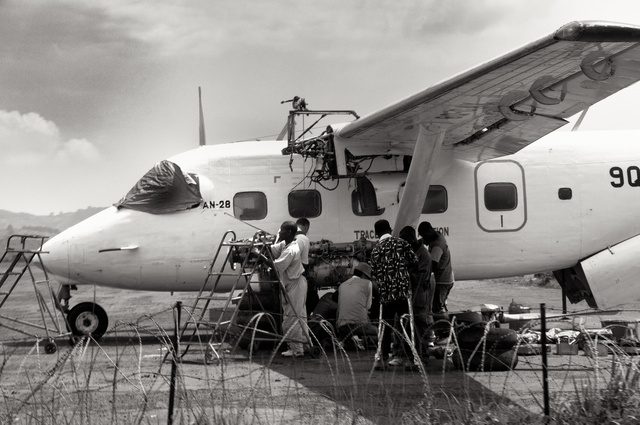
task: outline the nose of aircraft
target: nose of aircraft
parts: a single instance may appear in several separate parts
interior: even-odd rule
[[[42,258],[43,264],[49,274],[53,275],[59,282],[64,284],[69,283],[69,260],[68,256],[69,238],[68,231],[64,231],[48,240],[43,246],[42,250],[43,252]]]
[[[92,252],[98,253],[96,245],[101,240],[101,234],[106,222],[111,222],[116,209],[112,207],[101,212],[69,228],[48,240],[43,247],[43,263],[48,272],[53,275],[62,284],[75,284],[86,278],[86,266],[93,262],[93,258],[87,258]]]

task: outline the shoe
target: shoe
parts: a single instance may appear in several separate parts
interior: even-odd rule
[[[389,366],[404,366],[405,364],[405,359],[401,357],[396,357],[389,361]]]
[[[383,371],[387,370],[387,365],[384,361],[380,359],[376,359],[374,362],[374,369],[378,371]]]
[[[359,336],[355,335],[351,337],[351,339],[355,346],[357,350],[364,351],[365,349],[365,347],[362,340]]]
[[[304,356],[304,353],[302,352],[297,352],[290,349],[281,353],[281,356],[286,357],[299,357]]]

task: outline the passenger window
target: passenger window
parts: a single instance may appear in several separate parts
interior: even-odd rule
[[[240,192],[235,195],[233,199],[233,209],[235,217],[242,220],[259,220],[265,218],[267,214],[267,199],[265,194],[261,192]]]
[[[321,213],[322,209],[321,196],[319,192],[315,190],[298,190],[289,192],[288,197],[288,208],[290,216],[296,218],[302,218],[300,217],[311,218],[318,217]]]
[[[572,189],[570,188],[560,188],[558,191],[558,196],[560,200],[571,200],[572,198]]]
[[[364,177],[360,177],[356,179],[356,190],[352,192],[351,200],[352,202],[352,210],[355,215],[360,216],[375,216],[383,214],[385,209],[383,208],[378,208],[377,199],[374,186],[368,178]]]
[[[513,183],[490,183],[485,186],[484,195],[485,205],[488,211],[507,211],[514,210],[517,206],[517,188]]]
[[[429,190],[424,205],[423,203],[422,214],[434,214],[443,213],[447,210],[448,206],[448,201],[447,192],[444,186],[437,185],[429,186]]]

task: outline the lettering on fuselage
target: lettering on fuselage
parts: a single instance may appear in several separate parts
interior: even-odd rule
[[[625,173],[622,168],[617,166],[610,168],[609,173],[611,177],[616,180],[610,182],[614,188],[619,188],[625,186],[625,176],[626,178],[626,184],[632,187],[640,187],[640,168],[636,166],[631,166],[627,168]]]
[[[367,239],[372,240],[376,239],[376,235],[374,230],[354,230],[355,238],[357,240],[363,238]]]
[[[357,240],[363,238],[363,237],[368,240],[373,240],[377,239],[376,235],[374,230],[354,230],[355,239]],[[450,230],[448,226],[446,227],[435,227],[434,229],[440,234],[444,236],[450,236]]]
[[[449,227],[438,227],[434,228],[438,233],[444,236],[449,236]]]
[[[218,201],[208,201],[210,202],[204,201],[203,204],[203,209],[226,209],[231,208],[231,201],[229,200],[222,200]]]

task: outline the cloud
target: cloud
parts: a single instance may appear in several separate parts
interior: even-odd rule
[[[8,111],[0,110],[0,151],[4,152],[0,159],[0,163],[15,165],[39,165],[52,162],[62,165],[78,162],[96,162],[100,157],[100,153],[96,146],[84,139],[77,139],[63,140],[55,123],[44,118],[38,114],[33,112],[22,114],[18,111]]]
[[[56,153],[55,159],[60,162],[73,162],[77,161],[96,162],[100,159],[100,153],[96,146],[92,144],[85,139],[72,139],[62,143],[61,148]]]

